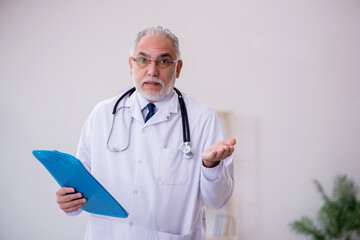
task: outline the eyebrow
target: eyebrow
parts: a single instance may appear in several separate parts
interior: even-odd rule
[[[172,56],[168,53],[163,53],[159,55],[158,54],[157,58],[166,57],[170,57]],[[152,57],[148,54],[143,52],[140,52],[136,55],[141,55],[146,57],[148,58]]]
[[[162,53],[164,54],[160,54],[158,57],[158,58],[163,57],[170,57],[172,56],[168,53]]]
[[[143,52],[139,52],[138,55],[140,55],[150,58],[150,55],[147,54]]]

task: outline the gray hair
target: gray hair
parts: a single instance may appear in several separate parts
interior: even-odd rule
[[[180,59],[181,55],[179,45],[178,38],[168,29],[164,29],[163,27],[159,26],[155,27],[151,27],[143,30],[138,33],[134,42],[131,48],[130,49],[130,56],[133,56],[135,48],[143,36],[156,36],[164,38],[170,39],[173,44],[174,48],[175,46],[175,50],[177,57],[177,59]]]

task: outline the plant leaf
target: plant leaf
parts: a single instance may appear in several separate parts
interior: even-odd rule
[[[325,202],[331,202],[330,198],[329,197],[325,192],[322,186],[318,180],[313,180],[313,181],[316,186],[317,190],[320,194],[322,198]]]
[[[291,230],[295,232],[297,234],[303,234],[308,236],[312,236],[314,240],[325,240],[325,237],[321,230],[316,227],[311,219],[307,217],[302,217],[301,219],[290,223]]]

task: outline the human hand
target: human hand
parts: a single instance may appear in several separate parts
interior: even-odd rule
[[[236,140],[237,139],[233,138],[232,139],[225,141],[221,141],[216,143],[202,153],[202,161],[204,166],[210,168],[217,166],[220,162],[220,161],[225,159],[230,156],[231,156],[234,150],[234,145],[236,144]]]
[[[65,188],[60,188],[56,193],[57,198],[57,202],[59,205],[60,209],[61,209],[66,213],[74,212],[75,211],[82,207],[86,204],[86,199],[82,197],[82,193],[76,193],[74,188],[63,187]]]

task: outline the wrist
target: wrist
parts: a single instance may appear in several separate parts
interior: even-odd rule
[[[203,166],[207,168],[211,168],[215,167],[219,165],[220,161],[212,161],[202,160]]]

